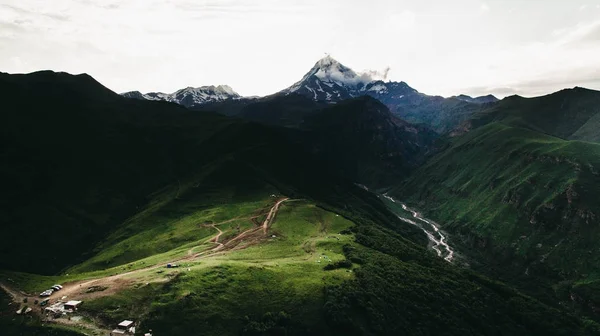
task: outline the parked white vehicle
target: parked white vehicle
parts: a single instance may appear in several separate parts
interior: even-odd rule
[[[41,293],[40,294],[41,297],[51,296],[54,291],[53,289],[49,289]]]

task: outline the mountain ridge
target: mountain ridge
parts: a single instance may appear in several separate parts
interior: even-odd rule
[[[487,107],[479,113],[474,114],[472,118],[463,124],[462,128],[468,130],[483,126],[491,122],[501,122],[516,126],[524,127],[566,140],[578,140],[596,142],[600,142],[600,91],[576,87],[569,89],[565,89],[543,96],[528,98],[517,96],[508,97],[498,103],[490,105],[483,105]]]
[[[482,104],[485,103],[491,103],[499,101],[499,99],[495,97],[495,96],[491,94],[483,96],[473,97],[463,94],[461,94],[457,96],[453,96],[453,98],[456,98],[463,101]]]

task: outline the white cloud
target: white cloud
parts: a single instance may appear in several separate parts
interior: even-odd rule
[[[466,87],[461,90],[474,94],[482,94],[486,89],[502,96],[504,88],[509,88],[515,93],[527,96],[539,95],[552,92],[566,87],[581,86],[600,88],[600,60],[597,56],[600,52],[600,21],[594,22],[582,23],[552,32],[553,40],[546,42],[537,42],[513,48],[503,52],[499,50],[479,55],[479,57],[484,58],[496,66],[490,70],[488,78],[482,78],[477,85],[474,81],[471,88]],[[495,88],[501,88],[501,90],[494,92]]]
[[[364,77],[366,82],[378,80],[386,81],[388,78],[391,67],[390,68],[389,66],[384,69],[380,71],[376,70],[368,70],[364,71],[361,75]]]

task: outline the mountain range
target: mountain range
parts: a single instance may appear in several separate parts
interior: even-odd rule
[[[318,62],[298,83],[268,97],[244,98],[225,86],[182,89],[172,94],[130,92],[119,96],[90,76],[44,71],[21,75],[0,73],[0,184],[0,286],[0,326],[5,334],[64,335],[107,334],[122,320],[134,320],[138,331],[167,335],[434,335],[600,335],[599,219],[600,165],[600,92],[581,88],[567,89],[539,98],[444,97],[423,95],[403,82],[383,82],[351,70],[328,56]],[[65,287],[50,297],[50,305],[59,304],[63,296],[84,302],[76,313],[82,320],[57,317],[52,324],[42,322],[37,295],[57,283]],[[30,315],[14,315],[30,306],[37,309]],[[453,253],[450,258],[439,249],[444,246]]]
[[[132,91],[121,94],[125,97],[137,99],[163,101],[171,102],[183,105],[187,107],[229,100],[241,99],[242,97],[230,87],[226,85],[215,86],[189,87],[181,89],[169,94],[158,92],[151,92],[144,94],[138,91]]]
[[[317,102],[333,103],[352,98],[363,96],[370,96],[385,104],[393,114],[402,119],[415,124],[423,123],[437,132],[442,133],[450,131],[474,113],[479,111],[488,104],[499,100],[491,95],[474,98],[464,95],[448,98],[444,98],[440,96],[430,96],[419,92],[404,82],[383,81],[373,78],[369,73],[361,74],[342,64],[330,56],[326,56],[318,61],[303,77],[300,81],[274,95],[286,95],[295,94],[304,96]],[[212,87],[190,88],[179,90],[172,94],[154,93],[142,94],[136,91],[123,93],[125,97],[152,100],[163,100],[178,103],[193,109],[206,109],[207,105],[214,105],[221,102],[242,101],[242,106],[246,100],[255,101],[257,97],[245,98],[241,97],[228,87],[224,89],[220,86],[216,88]],[[269,99],[269,96],[261,99]]]

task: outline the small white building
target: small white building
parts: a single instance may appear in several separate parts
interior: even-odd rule
[[[118,327],[111,332],[114,334],[120,335],[131,334],[135,334],[135,329],[134,322],[129,320],[125,320],[123,321],[116,326]]]
[[[64,310],[76,311],[78,308],[82,303],[82,301],[77,301],[71,300],[73,301],[68,301],[68,302],[64,304]]]

